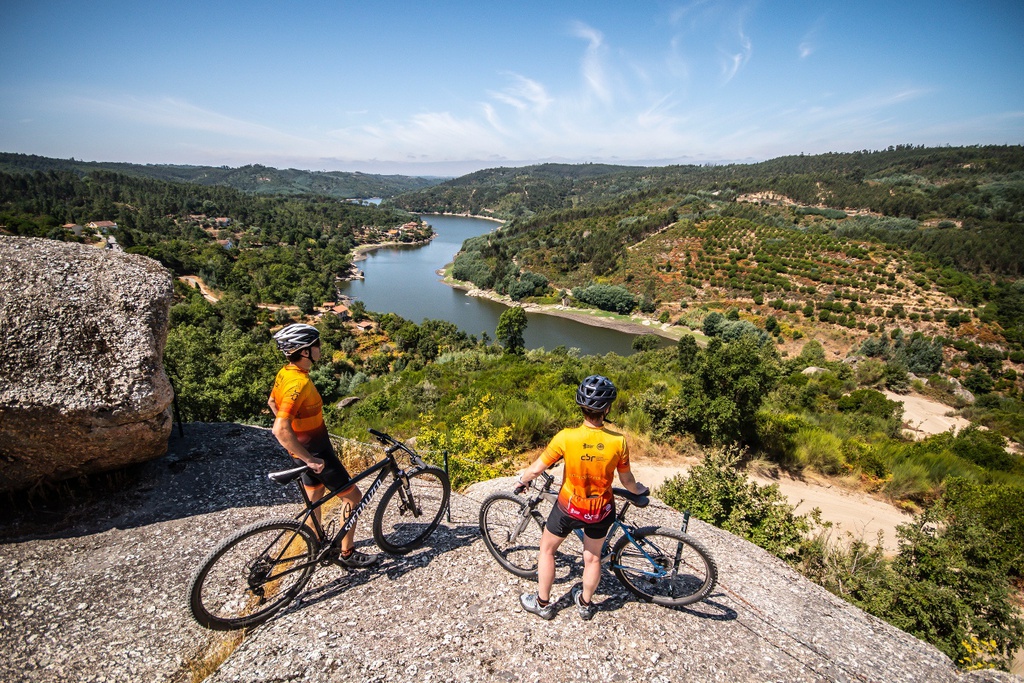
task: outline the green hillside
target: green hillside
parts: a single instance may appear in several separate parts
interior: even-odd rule
[[[857,208],[893,216],[923,218],[930,214],[981,219],[1020,220],[1024,179],[1024,146],[1003,146],[928,148],[905,145],[882,151],[781,157],[760,163],[707,166],[673,166],[649,168],[590,165],[571,166],[547,165],[483,171],[395,198],[396,204],[410,211],[466,212],[509,219],[543,212],[605,203],[667,192],[684,193],[712,192],[724,198],[755,192],[775,192],[803,205],[840,209]]]
[[[66,171],[84,175],[100,170],[113,171],[124,175],[176,182],[186,182],[209,186],[225,186],[249,193],[284,195],[311,194],[343,199],[354,198],[391,197],[397,194],[425,188],[438,183],[443,179],[392,175],[378,175],[355,172],[315,172],[293,169],[284,170],[258,165],[250,165],[237,168],[182,165],[145,165],[109,162],[89,162],[48,158],[34,155],[0,153],[0,171],[10,173]]]

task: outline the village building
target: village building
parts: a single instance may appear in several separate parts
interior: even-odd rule
[[[94,221],[87,224],[87,227],[99,230],[104,233],[108,232],[109,230],[117,228],[117,223],[112,221]]]

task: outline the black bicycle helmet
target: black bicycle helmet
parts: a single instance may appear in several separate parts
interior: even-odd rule
[[[274,337],[278,347],[287,358],[296,352],[314,345],[319,342],[320,336],[319,331],[311,325],[300,323],[294,323],[286,326],[276,333]]]
[[[582,407],[600,413],[612,405],[617,396],[617,390],[613,383],[605,377],[598,375],[592,375],[582,381],[576,393],[576,403]]]

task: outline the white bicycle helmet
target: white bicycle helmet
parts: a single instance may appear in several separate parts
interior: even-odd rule
[[[319,331],[311,325],[300,323],[294,323],[286,326],[276,333],[274,337],[278,347],[287,358],[296,352],[314,345],[319,342],[320,336]]]
[[[584,408],[600,413],[612,405],[617,396],[617,390],[613,383],[604,376],[592,375],[582,381],[577,391],[576,398],[577,404]]]

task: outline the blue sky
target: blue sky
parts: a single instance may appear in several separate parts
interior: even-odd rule
[[[635,1],[399,2],[66,2],[11,0],[0,5],[0,150],[90,160],[237,166],[252,163],[317,170],[456,175],[480,168],[548,161],[650,164],[756,161],[787,154],[880,149],[895,144],[1024,144],[1024,4],[1018,1],[750,2],[703,0],[676,3]]]

